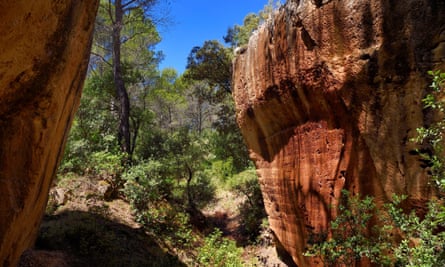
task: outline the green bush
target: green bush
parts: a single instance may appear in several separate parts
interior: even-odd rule
[[[228,159],[224,160],[217,160],[213,161],[211,165],[211,169],[209,171],[209,175],[210,175],[215,178],[216,178],[217,182],[222,185],[225,185],[230,178],[231,177],[235,174],[235,170],[233,164],[233,160],[230,156]]]
[[[406,199],[406,197],[393,196],[394,202],[385,206],[390,218],[390,222],[401,236],[401,241],[394,248],[395,266],[445,266],[445,232],[443,232],[445,225],[445,218],[441,215],[441,211],[443,214],[443,207],[441,207],[434,201],[430,201],[428,205],[428,211],[422,219],[412,210],[408,215],[400,208],[400,203]]]
[[[197,266],[227,267],[243,267],[243,262],[241,257],[242,255],[242,250],[236,246],[235,241],[230,240],[226,238],[222,237],[222,233],[219,229],[215,229],[213,233],[212,233],[204,239],[204,244],[198,249],[197,262]]]
[[[361,199],[360,196],[350,196],[348,191],[342,190],[342,204],[338,206],[339,213],[336,219],[331,222],[332,235],[328,238],[328,233],[317,233],[309,237],[307,251],[303,254],[306,256],[317,256],[321,259],[325,266],[334,266],[337,264],[342,264],[346,266],[352,266],[362,258],[367,258],[372,262],[381,266],[390,266],[391,261],[387,255],[391,246],[387,233],[391,231],[391,227],[387,228],[370,227],[370,221],[373,217],[377,219],[380,215],[373,201],[373,198],[368,196]]]
[[[195,178],[191,181],[188,187],[184,188],[185,192],[187,189],[193,204],[196,208],[200,209],[204,207],[214,199],[215,193],[215,187],[212,183],[210,178],[203,172],[199,172],[195,174]]]
[[[445,88],[445,73],[441,73],[440,71],[430,71],[429,73],[432,77],[433,80],[430,86],[432,88],[432,92],[426,95],[426,96],[422,101],[424,104],[425,109],[430,109],[438,120],[427,127],[420,127],[416,129],[418,134],[413,140],[419,144],[423,145],[423,148],[418,150],[417,151],[423,159],[430,171],[432,179],[441,191],[445,192],[445,167],[444,148],[443,144],[445,128],[445,103],[442,90]]]
[[[184,210],[181,205],[174,205],[175,183],[165,172],[165,165],[157,161],[152,161],[145,163],[141,163],[130,168],[122,175],[125,182],[124,187],[122,191],[136,212],[136,220],[152,233],[156,235],[161,236],[167,241],[177,246],[182,247],[191,243],[193,239],[189,216]]]
[[[443,208],[434,201],[429,202],[425,216],[421,219],[414,210],[408,214],[403,211],[401,204],[407,197],[393,195],[393,202],[384,205],[384,212],[378,212],[371,196],[361,199],[357,196],[350,196],[348,192],[343,191],[343,201],[347,204],[339,206],[339,215],[331,224],[332,236],[326,239],[327,233],[310,237],[305,256],[318,256],[326,266],[333,266],[338,263],[350,266],[364,258],[368,258],[372,262],[381,266],[445,266],[445,233],[442,229],[445,225],[445,219],[443,215]],[[380,227],[375,226],[369,231],[369,224],[372,217]],[[394,235],[399,237],[394,240]]]
[[[131,204],[137,211],[142,212],[151,208],[157,202],[165,201],[170,198],[173,186],[173,182],[169,177],[164,174],[164,165],[158,161],[149,161],[151,162],[142,163],[132,166],[123,174],[124,186],[122,190],[124,194]]]
[[[122,162],[125,157],[122,153],[114,153],[106,151],[100,151],[92,153],[91,158],[91,167],[95,174],[107,179],[107,178],[120,176],[123,170]]]
[[[240,227],[243,235],[246,236],[248,241],[255,241],[260,232],[263,219],[267,216],[265,209],[261,190],[256,173],[256,170],[252,168],[233,176],[230,180],[230,187],[239,195],[245,197],[244,202],[240,204],[239,208],[240,216]]]

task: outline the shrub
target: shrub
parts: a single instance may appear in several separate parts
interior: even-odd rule
[[[239,267],[243,266],[242,257],[242,250],[237,247],[235,241],[230,240],[226,238],[222,237],[222,233],[219,229],[215,229],[213,233],[212,233],[204,239],[204,244],[198,249],[197,262],[197,266],[230,267]]]
[[[424,146],[424,148],[417,151],[423,159],[426,165],[430,169],[431,177],[440,190],[445,191],[445,163],[443,142],[445,127],[445,102],[443,98],[442,91],[445,86],[445,73],[441,73],[440,71],[429,71],[428,73],[431,75],[433,80],[430,86],[432,88],[432,92],[426,95],[426,96],[422,101],[424,104],[425,109],[431,109],[439,120],[426,127],[420,127],[416,129],[418,134],[418,136],[412,140]]]
[[[343,264],[346,266],[352,266],[363,257],[367,258],[372,262],[381,266],[390,266],[390,258],[386,255],[391,245],[386,233],[392,229],[386,227],[380,228],[376,227],[370,228],[370,221],[373,217],[378,218],[379,214],[372,197],[367,196],[362,199],[358,196],[351,196],[347,190],[342,190],[342,204],[338,206],[339,212],[337,218],[331,222],[331,237],[327,238],[329,233],[320,233],[310,236],[308,243],[308,248],[304,255],[307,256],[318,256],[326,266],[335,266],[335,264]]]
[[[161,202],[167,200],[171,195],[173,184],[172,180],[164,175],[164,166],[158,161],[149,161],[151,162],[141,163],[131,167],[123,174],[124,186],[122,191],[131,204],[137,211],[142,212],[150,209],[150,205],[155,205],[156,202]]]
[[[131,167],[122,175],[125,182],[124,187],[122,191],[136,212],[136,220],[143,225],[148,230],[155,235],[162,236],[162,238],[176,246],[182,247],[191,243],[193,239],[192,236],[189,215],[185,213],[180,205],[176,206],[172,201],[175,189],[173,180],[171,180],[165,171],[165,166],[158,161],[151,161],[146,163],[142,163]]]
[[[233,164],[233,160],[230,156],[228,159],[224,160],[217,160],[213,161],[211,165],[211,169],[208,171],[212,177],[217,178],[217,182],[223,185],[225,185],[229,179],[229,178],[233,176],[235,172]]]
[[[240,224],[243,235],[246,236],[249,241],[255,241],[260,232],[262,221],[267,216],[265,211],[263,199],[255,169],[249,169],[233,176],[230,180],[231,187],[236,193],[245,197],[245,201],[238,206],[240,213]]]
[[[394,248],[395,266],[445,266],[445,234],[442,230],[445,225],[445,219],[439,213],[443,212],[435,201],[430,201],[428,205],[428,211],[422,220],[413,210],[407,215],[400,207],[400,203],[406,199],[406,197],[393,196],[394,202],[386,205],[385,206],[391,220],[390,222],[398,231],[401,236],[401,241]]]

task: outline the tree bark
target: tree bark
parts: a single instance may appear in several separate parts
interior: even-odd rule
[[[120,104],[119,111],[119,134],[118,139],[121,146],[121,151],[128,154],[127,159],[131,159],[131,148],[130,125],[129,121],[130,111],[130,106],[129,99],[127,91],[125,87],[125,83],[123,77],[123,73],[121,61],[121,32],[123,24],[123,14],[124,12],[121,0],[115,0],[115,19],[113,25],[113,34],[112,38],[113,46],[113,72],[116,94]]]

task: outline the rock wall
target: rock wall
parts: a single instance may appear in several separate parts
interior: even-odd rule
[[[329,232],[329,221],[335,216],[341,190],[346,189],[362,195],[373,195],[379,204],[389,200],[393,193],[408,195],[411,207],[423,202],[431,196],[425,169],[420,166],[418,157],[410,153],[416,146],[409,140],[416,135],[416,128],[431,122],[431,114],[423,109],[421,100],[430,82],[426,74],[427,70],[440,68],[445,71],[445,2],[424,0],[389,1],[375,0],[337,0],[327,1],[291,0],[252,36],[246,50],[235,58],[233,82],[238,122],[256,166],[271,227],[282,246],[299,266],[316,266],[321,264],[316,260],[302,256],[307,241],[315,235]],[[365,261],[357,265],[366,266]]]
[[[95,17],[98,5],[98,0],[67,0],[63,1],[47,0],[0,1],[0,180],[0,267],[15,266],[23,251],[33,245],[45,207],[51,182],[54,176],[63,151],[64,144],[75,112],[78,106],[82,87],[87,68]]]

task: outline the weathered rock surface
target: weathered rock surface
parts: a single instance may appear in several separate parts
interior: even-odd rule
[[[279,241],[298,266],[317,266],[317,261],[302,256],[306,242],[315,234],[329,233],[328,222],[336,216],[336,208],[342,188],[363,195],[374,195],[379,204],[389,200],[393,193],[408,195],[412,204],[423,202],[431,196],[431,190],[428,186],[426,171],[419,165],[418,157],[408,153],[416,147],[409,140],[416,135],[416,127],[428,124],[432,115],[423,110],[421,100],[428,87],[427,69],[445,68],[445,2],[421,0],[391,1],[369,0],[341,0],[323,1],[295,0],[288,2],[270,22],[262,26],[251,38],[247,49],[235,59],[233,80],[238,122],[257,168],[270,224]]]
[[[33,244],[45,207],[51,182],[62,154],[65,140],[75,111],[79,103],[83,81],[87,68],[93,28],[98,4],[98,0],[68,0],[64,1],[44,0],[0,1],[0,180],[0,266],[16,266],[20,255]]]

